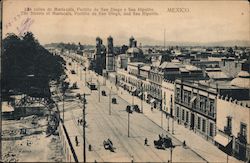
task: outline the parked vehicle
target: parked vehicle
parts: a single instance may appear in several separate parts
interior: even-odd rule
[[[104,90],[100,93],[102,93],[102,96],[106,96],[106,92]]]
[[[96,84],[91,82],[87,82],[87,85],[90,90],[97,90]]]
[[[113,104],[117,104],[117,102],[116,98],[112,98],[112,102]]]
[[[141,113],[141,110],[140,110],[138,105],[132,105],[133,112],[134,111],[138,113]]]
[[[160,136],[159,134],[159,139],[158,140],[154,140],[154,144],[155,148],[160,149],[165,149],[170,147],[174,147],[172,143],[172,139],[166,135],[166,137]]]
[[[103,145],[106,150],[111,150],[109,151],[114,152],[114,149],[112,141],[109,139],[103,141]]]

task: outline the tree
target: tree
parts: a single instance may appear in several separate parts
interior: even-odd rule
[[[8,94],[11,89],[15,92],[26,93],[32,93],[34,89],[36,93],[40,91],[40,95],[49,95],[49,80],[59,80],[64,71],[65,62],[60,56],[52,55],[49,51],[42,47],[31,32],[27,32],[23,37],[19,37],[14,34],[8,34],[6,38],[3,40],[2,73],[2,93]]]

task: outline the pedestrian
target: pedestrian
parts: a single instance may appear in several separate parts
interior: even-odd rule
[[[183,146],[185,147],[186,146],[185,139],[183,142]]]
[[[88,148],[90,152],[92,149],[92,147],[90,143]]]
[[[80,123],[81,126],[83,124],[83,120],[81,118]]]
[[[79,144],[77,136],[75,136],[75,140],[76,146],[78,146],[78,142]]]
[[[80,124],[80,120],[78,118],[78,126]]]
[[[151,107],[151,111],[153,111],[153,107]]]
[[[144,143],[144,145],[147,145],[148,140],[146,139],[148,138],[145,138]]]

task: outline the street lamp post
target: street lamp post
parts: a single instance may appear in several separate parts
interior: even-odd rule
[[[83,116],[83,127],[82,125],[83,129],[83,162],[86,163],[86,130],[85,132],[86,124],[86,119],[85,115],[87,114],[85,114],[86,108],[86,95],[84,92],[83,97],[82,99],[81,94],[79,98],[81,100],[83,104],[83,108],[82,112]]]
[[[174,117],[172,117],[172,134],[174,134]]]
[[[167,115],[168,122],[168,126],[167,131],[169,131],[169,116]]]
[[[134,95],[132,91],[132,105],[134,105]]]
[[[132,110],[131,106],[129,107],[127,107],[126,110],[128,113],[128,138],[130,135],[130,131],[129,133],[130,129],[130,113],[131,115],[133,111]]]

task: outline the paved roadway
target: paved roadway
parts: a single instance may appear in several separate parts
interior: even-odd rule
[[[129,103],[116,95],[116,91],[111,92],[112,96],[117,98],[118,104],[112,104],[111,111],[111,115],[109,115],[109,96],[101,96],[101,102],[98,102],[98,91],[91,91],[86,87],[84,87],[84,72],[82,75],[82,82],[80,79],[80,74],[72,74],[67,71],[70,83],[77,82],[80,89],[72,90],[66,93],[65,104],[65,125],[69,133],[70,137],[80,161],[83,161],[82,134],[82,127],[78,124],[77,120],[82,117],[82,107],[80,102],[74,97],[78,93],[90,93],[91,95],[86,97],[88,102],[86,111],[87,129],[86,127],[87,147],[90,143],[92,145],[93,151],[87,151],[87,161],[102,161],[111,162],[109,161],[118,162],[125,162],[133,160],[137,162],[167,162],[170,158],[170,150],[160,150],[155,148],[152,141],[158,139],[158,135],[161,134],[168,135],[168,133],[144,115],[139,113],[134,113],[130,115],[130,137],[128,137],[128,115],[125,109]],[[186,149],[181,146],[181,142],[174,138],[173,137],[173,142],[176,147],[173,151],[173,162],[206,162],[205,160],[189,148]],[[115,148],[115,152],[110,152],[109,150],[105,150],[103,146],[103,141],[109,138],[112,140]],[[76,147],[74,141],[76,135],[81,144]],[[101,90],[105,90],[108,95],[110,90],[105,86],[101,86]],[[144,139],[147,138],[149,146],[144,146]],[[88,79],[92,74],[93,82],[95,76],[93,73],[87,74]],[[70,66],[66,65],[69,71],[74,65]],[[59,102],[59,108],[62,108],[62,102]]]

